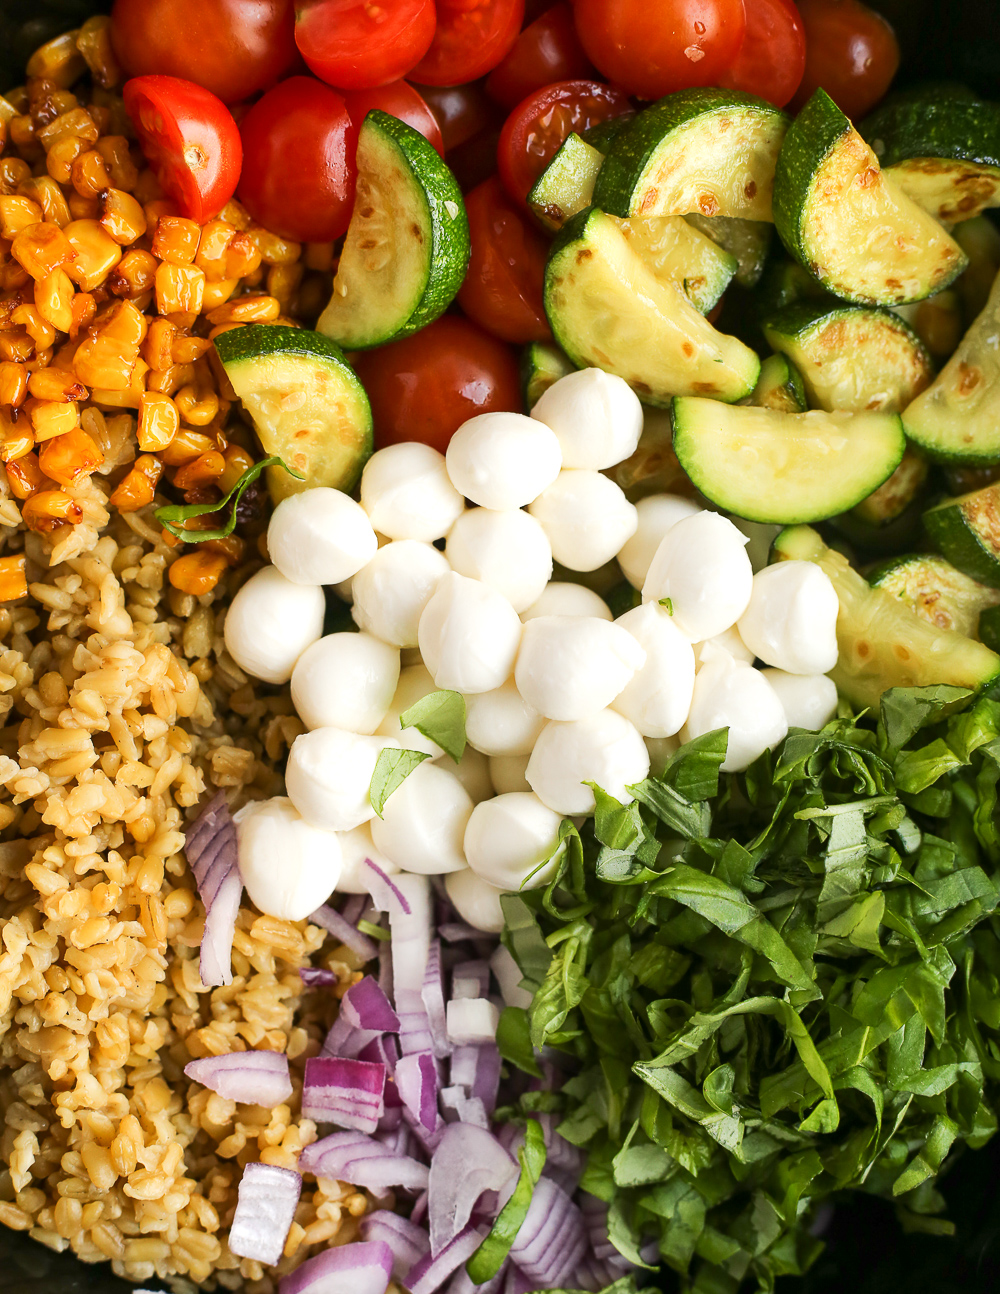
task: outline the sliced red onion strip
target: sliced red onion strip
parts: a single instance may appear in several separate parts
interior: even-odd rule
[[[331,1294],[342,1291],[351,1294],[384,1294],[392,1277],[393,1251],[383,1240],[373,1240],[330,1248],[308,1260],[279,1282],[279,1294]]]
[[[257,1105],[271,1109],[287,1100],[293,1093],[287,1055],[280,1053],[266,1051],[249,1051],[195,1059],[185,1066],[185,1075],[223,1097],[241,1103]]]
[[[508,1268],[506,1263],[495,1277],[483,1284],[474,1284],[463,1266],[456,1271],[445,1289],[444,1294],[499,1294],[502,1289]]]
[[[450,1054],[453,1048],[448,1034],[441,955],[441,945],[439,940],[433,939],[429,946],[423,982],[421,989],[421,999],[427,1013],[434,1055],[439,1058],[443,1058]]]
[[[464,1087],[470,1096],[482,1101],[488,1114],[492,1114],[496,1107],[500,1079],[501,1059],[496,1043],[457,1046],[451,1056],[450,1071],[450,1084]]]
[[[404,915],[411,915],[412,910],[409,901],[399,886],[392,881],[385,871],[369,859],[365,859],[362,870],[363,882],[367,887],[375,907],[380,911],[390,913],[397,909]]]
[[[368,904],[368,897],[365,893],[357,895],[349,895],[345,900],[340,914],[350,925],[355,926],[362,917]]]
[[[309,916],[309,920],[325,929],[336,939],[366,961],[374,960],[378,955],[378,946],[373,940],[359,931],[338,912],[328,905],[323,905]]]
[[[375,1132],[384,1109],[383,1097],[386,1077],[385,1065],[335,1057],[317,1057],[306,1060],[302,1100],[302,1114],[318,1122],[330,1122],[367,1133]]]
[[[431,1253],[437,1255],[461,1232],[468,1222],[479,1198],[486,1191],[500,1192],[518,1177],[518,1165],[491,1133],[468,1124],[447,1124],[432,1159],[428,1186]]]
[[[536,1185],[528,1212],[510,1251],[510,1258],[534,1285],[530,1288],[538,1290],[565,1286],[582,1259],[587,1245],[583,1216],[578,1208],[561,1188],[549,1178],[541,1177]]]
[[[395,1080],[399,1095],[404,1105],[428,1132],[434,1132],[439,1123],[438,1102],[438,1076],[433,1056],[428,1053],[420,1053],[402,1057],[396,1067]]]
[[[238,868],[238,846],[236,828],[224,792],[220,791],[203,809],[186,833],[185,852],[205,910],[205,924],[200,953],[199,973],[206,988],[232,984],[232,947],[243,888]]]
[[[337,982],[337,977],[330,969],[311,967],[302,967],[299,972],[304,987],[308,989],[326,987],[333,987]]]
[[[392,1251],[394,1257],[392,1274],[394,1279],[404,1283],[412,1267],[429,1253],[429,1239],[425,1230],[410,1220],[384,1209],[370,1213],[361,1219],[359,1229],[362,1240],[379,1240],[387,1244]]]
[[[428,1015],[419,990],[396,987],[395,1006],[400,1021],[399,1038],[400,1050],[404,1055],[429,1051],[433,1051],[433,1042]]]
[[[374,978],[366,975],[345,993],[341,1003],[341,1014],[354,1028],[381,1032],[398,1032],[400,1022],[387,997]]]
[[[379,1190],[391,1187],[420,1191],[427,1187],[429,1174],[427,1166],[407,1156],[394,1155],[379,1141],[360,1133],[349,1131],[335,1133],[306,1147],[300,1156],[299,1167],[318,1176],[351,1182],[366,1189]]]
[[[468,1260],[478,1247],[486,1233],[484,1229],[469,1226],[450,1242],[443,1250],[433,1257],[429,1254],[412,1268],[408,1278],[409,1294],[434,1294],[453,1273]]]
[[[579,1205],[594,1258],[601,1263],[618,1259],[623,1261],[620,1254],[608,1238],[608,1205],[597,1197],[587,1192],[580,1192]]]
[[[302,1179],[299,1173],[258,1162],[246,1164],[238,1189],[238,1200],[229,1235],[229,1247],[233,1254],[272,1266],[280,1262],[301,1193]]]
[[[410,990],[419,993],[424,977],[432,927],[430,881],[425,875],[401,874],[395,877],[395,883],[405,899],[410,911],[396,910],[389,912],[393,972],[397,1012],[400,1008],[399,995],[401,990]]]
[[[490,966],[485,960],[472,960],[456,964],[452,971],[452,999],[466,999],[485,998],[489,995],[490,977]]]

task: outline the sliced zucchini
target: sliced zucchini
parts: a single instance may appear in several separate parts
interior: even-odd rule
[[[924,514],[924,524],[929,538],[938,551],[962,572],[979,582],[1000,588],[1000,483],[995,483],[965,495],[945,500]]]
[[[684,218],[697,229],[737,258],[736,283],[745,288],[755,288],[762,277],[773,235],[773,224],[765,221],[748,220],[723,216],[711,217],[689,212]]]
[[[358,137],[356,198],[330,301],[318,320],[317,329],[350,350],[369,348],[415,333],[441,315],[460,289],[469,260],[469,228],[462,195],[454,176],[422,134],[395,117],[374,109],[364,119]]]
[[[804,412],[807,408],[805,388],[801,374],[785,355],[775,353],[763,361],[758,382],[748,402],[755,407],[793,413]]]
[[[569,218],[591,205],[595,183],[606,155],[574,132],[568,136],[530,191],[527,200],[533,212],[547,228],[554,232],[562,228]]]
[[[965,268],[965,254],[937,221],[908,198],[880,169],[877,156],[822,89],[816,91],[793,123],[778,160],[774,186],[774,218],[778,232],[788,250],[837,296],[864,305],[892,305],[925,298],[947,286]]]
[[[899,417],[884,413],[788,413],[746,406],[724,409],[714,402],[695,398],[678,398],[673,402],[674,450],[681,464],[698,489],[717,506],[747,520],[782,524],[825,519],[852,508],[890,476],[902,459],[905,443]]]
[[[931,380],[933,372],[930,356],[916,334],[893,312],[872,308],[799,302],[761,321],[767,343],[790,359],[801,372],[811,406],[824,410],[900,412]]]
[[[639,114],[616,139],[595,185],[594,202],[598,207],[622,217],[696,213],[771,222],[774,165],[790,122],[788,116],[766,101],[732,90],[696,89],[673,93]]]
[[[614,218],[630,247],[660,282],[671,287],[681,287],[696,309],[705,315],[716,305],[736,273],[738,266],[737,258],[678,216],[663,216],[625,220]]]
[[[860,520],[873,526],[885,526],[899,519],[909,507],[919,500],[924,491],[929,471],[927,461],[912,449],[908,447],[898,467],[885,482],[853,510]]]
[[[522,353],[520,365],[522,390],[526,411],[530,411],[544,392],[557,381],[575,370],[575,366],[559,348],[547,343],[535,342],[527,345]]]
[[[872,588],[842,554],[826,546],[816,531],[804,525],[785,529],[776,539],[772,550],[776,560],[805,560],[817,563],[831,579],[840,601],[837,629],[839,660],[830,675],[841,693],[856,707],[877,706],[881,693],[890,688],[950,684],[978,691],[1000,676],[1000,658],[989,649],[953,631],[941,629],[920,618],[899,599],[878,588]]]
[[[990,606],[983,609],[980,615],[977,627],[977,638],[994,651],[1000,651],[1000,606]]]
[[[765,318],[801,300],[836,302],[836,298],[802,265],[782,255],[774,257],[767,267],[754,297],[760,318]]]
[[[584,131],[582,137],[586,142],[606,156],[615,141],[634,118],[635,112],[629,113],[601,121]]]
[[[751,393],[760,371],[757,354],[737,339],[718,333],[691,304],[680,289],[660,282],[632,247],[616,220],[593,207],[573,218],[554,241],[546,271],[544,291],[545,308],[556,341],[578,367],[596,366],[623,377],[647,404],[667,406],[675,394],[698,394],[729,402]]]
[[[373,449],[372,416],[365,389],[337,345],[327,337],[309,330],[275,325],[252,325],[222,333],[214,342],[228,379],[250,416],[265,453],[276,455],[304,478],[299,481],[277,466],[268,469],[268,486],[274,501],[318,485],[351,491]]]
[[[1000,590],[986,586],[967,576],[942,557],[928,554],[912,554],[895,558],[882,564],[869,574],[869,583],[898,598],[922,619],[940,629],[953,630],[970,638],[978,638],[979,615],[985,608],[1000,605]]]
[[[989,217],[982,216],[962,223],[954,230],[954,237],[968,257],[968,266],[955,284],[961,299],[966,327],[970,325],[985,307],[992,287],[1000,267],[1000,231]]]
[[[924,345],[933,360],[942,364],[953,354],[959,343],[964,331],[961,298],[955,286],[943,291],[924,301],[893,307],[893,311],[910,326]],[[958,285],[968,270],[956,281]]]

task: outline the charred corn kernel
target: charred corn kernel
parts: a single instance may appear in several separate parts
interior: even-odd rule
[[[216,553],[224,557],[229,566],[237,566],[243,557],[245,548],[244,539],[234,534],[219,539],[203,541],[202,548],[206,551]]]
[[[157,485],[163,470],[163,465],[160,459],[150,454],[139,455],[131,471],[124,477],[110,497],[110,504],[121,512],[129,512],[138,510],[153,502]]]
[[[22,510],[22,518],[29,529],[39,532],[50,532],[64,525],[79,524],[83,518],[82,507],[61,490],[43,490],[33,494],[26,502]]]
[[[55,270],[75,260],[76,252],[63,231],[57,224],[43,221],[25,226],[13,236],[11,253],[35,280],[42,279]]]
[[[121,72],[113,51],[110,34],[110,18],[106,15],[99,15],[85,20],[77,35],[77,47],[98,86],[108,89],[120,84]]]
[[[231,199],[221,211],[218,218],[232,224],[237,231],[245,231],[249,229],[252,222],[249,214],[239,201]]]
[[[18,113],[17,109],[8,97],[0,95],[0,122],[5,128],[9,123]]]
[[[150,204],[163,199],[164,193],[155,172],[149,166],[139,170],[135,186],[132,191],[137,200],[141,202],[145,208]],[[147,210],[147,223],[149,219],[149,214]]]
[[[108,405],[113,407],[139,409],[142,396],[145,392],[148,367],[141,358],[136,358],[130,381],[127,387],[114,389],[91,388],[91,398],[95,403]]]
[[[98,320],[98,326],[102,337],[113,340],[138,352],[147,332],[149,319],[130,301],[120,301]]]
[[[175,488],[185,491],[216,483],[226,466],[223,454],[213,448],[192,461],[185,464],[177,469],[173,481]]]
[[[124,390],[129,387],[137,360],[137,353],[115,341],[97,334],[86,338],[76,350],[73,360],[73,370],[78,379],[87,386],[110,390]]]
[[[54,355],[54,348],[50,348],[40,349],[36,348],[34,353],[26,362],[26,368],[31,372],[40,370],[50,365]]]
[[[201,232],[200,226],[195,221],[178,216],[164,215],[158,220],[152,241],[152,252],[161,260],[174,265],[190,265],[194,260],[198,250]]]
[[[11,464],[29,454],[34,448],[36,443],[27,419],[19,419],[17,424],[5,424],[0,442],[0,461]]]
[[[180,416],[187,425],[205,426],[212,422],[219,412],[219,400],[214,391],[197,388],[191,384],[181,389],[175,396],[175,404]]]
[[[28,371],[22,363],[7,362],[0,363],[0,405],[16,407],[22,404],[27,395],[28,383]]]
[[[138,170],[131,156],[128,139],[122,135],[101,135],[95,146],[104,162],[112,184],[117,189],[131,193],[135,186],[138,178]]]
[[[77,193],[85,197],[96,198],[109,188],[111,182],[102,156],[95,148],[81,154],[74,162],[71,169],[71,182]]]
[[[158,314],[167,315],[177,312],[198,314],[202,307],[205,285],[205,273],[196,267],[163,263],[158,267],[155,278],[156,305]]]
[[[281,237],[259,225],[251,225],[248,232],[259,250],[261,259],[267,266],[292,262],[300,258],[301,244]]]
[[[27,197],[12,193],[0,196],[0,235],[11,240],[22,230],[32,225],[43,223],[43,213],[40,205]]]
[[[101,284],[122,259],[122,252],[120,247],[101,226],[96,219],[79,219],[70,222],[63,231],[76,253],[76,259],[66,265],[66,271],[82,290],[91,291]]]
[[[239,297],[211,311],[208,315],[208,319],[211,324],[216,325],[233,322],[248,323],[262,323],[273,322],[281,312],[281,304],[276,297],[266,295],[252,295]]]
[[[171,358],[173,363],[180,364],[191,364],[200,359],[212,349],[211,343],[208,339],[179,333],[173,339],[171,350]]]
[[[35,344],[36,351],[50,348],[54,343],[58,334],[56,329],[41,316],[34,305],[22,305],[13,312],[12,319],[13,323],[24,328]]]
[[[59,184],[48,175],[32,178],[19,187],[18,193],[36,202],[41,206],[45,221],[62,229],[71,219],[70,208]]]
[[[232,401],[237,399],[236,393],[214,346],[207,354],[208,361],[215,383],[215,387],[221,399]],[[216,330],[212,330],[214,335]]]
[[[280,303],[281,311],[289,313],[303,278],[305,270],[301,262],[272,266],[267,275],[267,292]]]
[[[198,550],[179,557],[170,565],[168,575],[170,584],[181,592],[198,596],[213,591],[229,564],[224,555],[217,553]]]
[[[151,371],[147,379],[147,390],[155,391],[172,396],[183,387],[191,382],[196,375],[193,365],[171,365],[168,369],[160,371]]]
[[[246,278],[258,270],[261,264],[261,249],[250,233],[241,233],[235,234],[227,249],[225,259],[225,277],[239,279]]]
[[[180,416],[177,406],[170,397],[161,393],[145,391],[141,397],[139,419],[137,436],[139,447],[145,451],[155,452],[167,448],[179,430]]]
[[[142,351],[143,357],[153,370],[166,371],[173,363],[173,347],[176,331],[175,326],[165,319],[157,317],[150,322]]]
[[[5,264],[0,267],[0,290],[7,292],[15,292],[27,285],[31,281],[27,271],[15,260],[11,259]]]
[[[303,258],[305,266],[309,270],[326,272],[332,270],[334,259],[332,242],[325,243],[306,243],[303,252]]]
[[[147,231],[151,239],[154,237],[159,220],[165,217],[175,217],[179,215],[175,204],[168,198],[161,196],[143,204],[147,222]],[[135,196],[141,201],[138,191]]]
[[[49,151],[58,141],[68,137],[80,138],[86,145],[93,145],[97,141],[99,134],[98,126],[87,109],[79,106],[62,113],[38,131],[38,141]]]
[[[248,451],[237,445],[230,445],[222,452],[226,465],[216,484],[223,493],[227,493],[235,486],[246,471],[253,466],[254,460]]]
[[[7,462],[7,474],[12,494],[20,500],[28,499],[51,483],[43,474],[39,465],[37,455],[32,451]]]
[[[30,374],[28,389],[32,397],[42,401],[65,402],[86,399],[87,389],[78,381],[73,373],[56,367],[49,367]]]
[[[22,185],[32,178],[31,168],[20,158],[10,156],[0,159],[0,195],[14,195]]]
[[[15,113],[22,113],[28,110],[29,100],[26,86],[20,85],[6,91],[5,97],[15,109]]]
[[[225,254],[230,243],[237,231],[231,223],[221,218],[206,222],[201,231],[195,262],[205,273],[209,281],[225,278]]]
[[[0,333],[0,361],[24,363],[34,355],[35,343],[22,328],[17,330]]]
[[[131,299],[136,299],[154,288],[158,263],[149,251],[134,249],[125,254],[118,266],[108,275],[107,286],[114,295]]]
[[[116,188],[106,188],[100,197],[101,211],[100,223],[105,232],[119,244],[126,245],[134,242],[146,232],[146,221],[143,209],[131,194]]]
[[[215,441],[205,434],[183,427],[174,438],[169,446],[163,450],[160,456],[166,465],[179,467],[192,462],[202,456],[215,450]]]
[[[33,118],[27,114],[14,117],[8,127],[9,142],[23,154],[32,154],[37,152],[39,143]]]
[[[203,298],[202,307],[203,312],[209,312],[219,307],[229,300],[240,285],[240,280],[236,278],[226,279],[206,282]]]
[[[96,314],[96,299],[89,293],[77,292],[72,299],[72,325],[70,331],[70,336],[75,337],[92,322]]]
[[[98,198],[81,195],[74,189],[70,189],[68,196],[68,203],[72,220],[77,221],[87,220],[96,222],[100,213]]]
[[[45,475],[66,487],[70,487],[99,468],[103,461],[103,453],[91,436],[78,425],[70,431],[46,441],[39,452],[39,465]]]
[[[78,404],[74,401],[44,401],[30,398],[24,403],[24,408],[29,417],[36,441],[42,442],[72,431],[79,425],[80,418]]]
[[[54,328],[66,333],[72,333],[74,320],[73,307],[74,285],[64,270],[56,269],[44,278],[36,281],[34,288],[34,299],[35,307],[42,318]]]
[[[87,65],[78,47],[79,31],[70,31],[58,36],[36,49],[28,61],[26,69],[28,77],[43,77],[63,88],[69,88],[87,69]]]
[[[87,143],[78,136],[68,135],[56,141],[48,150],[46,156],[46,168],[51,179],[62,184],[70,184],[73,163],[87,148]]]
[[[6,602],[18,599],[27,595],[27,582],[25,570],[25,558],[24,553],[0,559],[0,602]]]

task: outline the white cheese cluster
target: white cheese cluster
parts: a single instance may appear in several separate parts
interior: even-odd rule
[[[633,505],[604,471],[635,453],[642,428],[642,406],[624,380],[591,368],[563,377],[541,397],[530,417],[501,412],[474,417],[456,432],[445,456],[420,443],[397,444],[377,452],[364,468],[359,503],[333,489],[317,488],[287,498],[276,507],[267,536],[272,564],[251,578],[235,596],[224,625],[226,646],[241,669],[271,684],[290,682],[293,702],[308,731],[293,742],[286,771],[287,797],[248,806],[239,817],[240,865],[250,897],[264,912],[294,920],[307,916],[335,889],[360,893],[362,863],[368,857],[385,870],[447,875],[447,891],[467,921],[487,931],[502,928],[501,892],[546,883],[554,867],[561,819],[594,811],[594,783],[621,800],[682,743],[723,726],[730,730],[725,770],[742,770],[795,726],[819,729],[836,709],[836,689],[826,675],[837,661],[837,596],[827,576],[813,563],[789,561],[753,573],[743,533],[727,518],[680,497],[656,494]],[[400,729],[400,715],[422,697],[444,688],[465,696],[467,749],[459,766],[416,728]],[[574,573],[594,571],[616,558],[642,602],[614,621],[606,602],[581,584],[552,581],[553,559]],[[378,756],[388,747],[428,753],[375,815],[368,792]],[[325,585],[349,602],[359,631],[322,635]]]

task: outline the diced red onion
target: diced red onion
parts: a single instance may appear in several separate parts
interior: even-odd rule
[[[308,1260],[279,1282],[279,1294],[329,1294],[333,1291],[348,1291],[352,1294],[384,1294],[392,1277],[393,1251],[384,1241],[373,1240],[329,1248]]]
[[[255,1161],[245,1166],[238,1190],[238,1201],[229,1233],[229,1248],[233,1254],[273,1266],[281,1259],[301,1193],[302,1179],[300,1173]]]
[[[341,1013],[354,1028],[392,1033],[399,1030],[399,1018],[375,979],[366,975],[346,991],[341,1003]]]
[[[340,915],[351,925],[356,926],[368,906],[368,896],[364,894],[346,896]]]
[[[445,942],[452,943],[482,940],[483,932],[465,923],[457,921],[446,921],[438,925],[438,933]]]
[[[421,999],[427,1013],[434,1055],[440,1059],[450,1054],[453,1048],[448,1035],[441,956],[440,940],[433,939],[429,945],[424,977],[421,989]]]
[[[507,1273],[502,1294],[534,1294],[536,1287],[534,1283],[513,1264],[508,1264]]]
[[[565,1286],[582,1259],[587,1245],[584,1221],[580,1210],[557,1184],[543,1175],[536,1184],[527,1215],[511,1247],[510,1258],[534,1285],[529,1288],[537,1290]]]
[[[232,946],[243,887],[238,868],[238,848],[236,828],[224,792],[220,791],[202,810],[186,833],[185,852],[205,909],[205,922],[200,954],[199,973],[206,988],[232,984]]]
[[[453,1273],[469,1259],[479,1246],[486,1233],[485,1229],[468,1226],[434,1257],[429,1254],[412,1268],[407,1283],[411,1294],[434,1294]]]
[[[325,968],[303,967],[299,972],[304,987],[308,989],[334,986],[337,982],[337,976],[330,970]]]
[[[596,1260],[600,1262],[624,1261],[619,1252],[610,1241],[608,1234],[608,1204],[588,1192],[581,1192],[579,1203],[591,1249]]]
[[[499,1010],[488,998],[466,998],[449,1000],[447,1007],[447,1036],[454,1045],[482,1045],[495,1039],[499,1018]]]
[[[383,1097],[386,1077],[385,1065],[337,1057],[316,1057],[306,1060],[302,1100],[302,1112],[304,1116],[319,1122],[329,1122],[368,1133],[375,1132],[384,1109]]]
[[[490,958],[489,965],[500,987],[501,994],[505,1005],[526,1008],[530,1006],[532,1001],[532,994],[521,987],[522,973],[510,952],[503,944],[499,944]]]
[[[429,1253],[429,1239],[425,1230],[410,1220],[388,1210],[379,1210],[362,1217],[359,1229],[362,1240],[378,1240],[387,1244],[392,1251],[394,1257],[392,1275],[395,1280],[405,1283],[412,1267]]]
[[[483,1103],[480,1099],[468,1096],[465,1087],[451,1086],[440,1090],[440,1102],[444,1116],[449,1122],[457,1121],[469,1124],[489,1130],[491,1124]]]
[[[374,1063],[380,1063],[384,1065],[388,1075],[394,1074],[399,1057],[399,1049],[397,1039],[387,1034],[379,1035],[359,1052],[357,1058]],[[399,1103],[398,1096],[394,1095],[395,1091],[394,1085],[388,1084],[386,1090],[386,1102],[387,1106]]]
[[[195,1059],[185,1066],[185,1075],[223,1097],[241,1103],[259,1105],[271,1109],[287,1100],[293,1092],[287,1056],[283,1053],[267,1051],[248,1051]]]
[[[481,1195],[487,1191],[500,1192],[517,1178],[518,1166],[492,1134],[468,1123],[447,1124],[432,1159],[428,1185],[431,1252],[438,1255],[466,1226]]]
[[[394,984],[397,996],[396,1006],[399,1011],[398,993],[402,990],[419,991],[423,981],[431,935],[431,897],[429,877],[412,874],[401,874],[395,877],[395,884],[402,894],[410,910],[389,911]]]
[[[393,970],[391,941],[382,941],[379,946],[379,969],[378,982],[380,987],[389,999],[393,998]]]
[[[304,1148],[300,1156],[299,1167],[316,1175],[351,1182],[365,1189],[382,1190],[391,1187],[420,1191],[427,1187],[429,1174],[427,1166],[407,1156],[394,1155],[380,1142],[361,1133],[349,1131],[335,1133]]]
[[[365,859],[362,870],[362,877],[373,902],[378,910],[384,912],[400,911],[404,915],[411,915],[411,906],[402,889],[392,881],[385,871],[369,859]]]
[[[466,999],[485,998],[489,995],[490,977],[490,966],[485,960],[477,959],[456,964],[452,972],[452,999]]]
[[[397,985],[395,995],[395,1007],[400,1020],[399,1038],[400,1050],[405,1055],[433,1050],[433,1039],[431,1034],[429,1018],[419,990],[403,988]]]
[[[500,1294],[506,1277],[507,1265],[505,1264],[494,1278],[482,1284],[474,1284],[463,1266],[454,1273],[443,1294]]]
[[[488,1043],[478,1046],[472,1045],[456,1047],[451,1057],[450,1070],[450,1084],[465,1087],[469,1095],[482,1101],[488,1114],[492,1114],[496,1107],[501,1067],[500,1053],[495,1043]]]
[[[323,905],[311,914],[309,920],[325,929],[337,940],[367,962],[373,960],[378,956],[378,947],[374,941],[347,922],[341,914],[328,905]]]
[[[433,1056],[428,1053],[419,1053],[401,1057],[396,1067],[395,1082],[401,1101],[428,1133],[433,1133],[437,1128],[440,1118],[438,1110],[438,1075]]]

